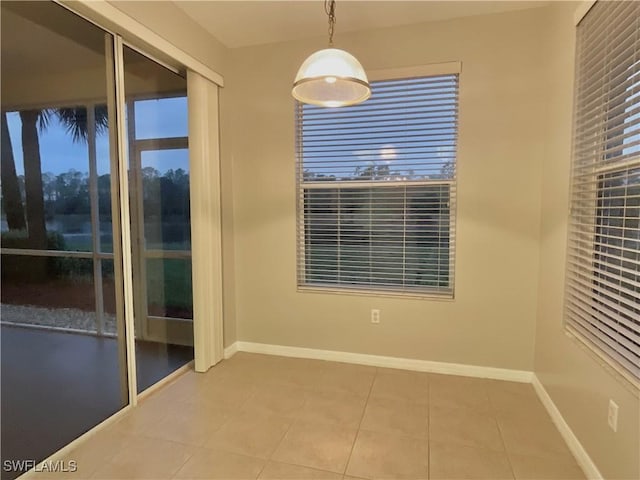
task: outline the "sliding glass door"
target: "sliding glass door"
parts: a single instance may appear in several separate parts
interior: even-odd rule
[[[54,3],[44,2],[1,2],[2,37],[2,156],[1,267],[2,461],[32,459],[41,460],[124,407],[129,401],[124,319],[116,298],[121,287],[118,256],[114,254],[114,243],[118,238],[118,199],[114,192],[116,168],[113,134],[115,130],[114,57],[112,36]],[[21,472],[18,468],[3,469],[3,478],[13,478]]]
[[[15,478],[27,464],[11,463],[23,460],[40,461],[129,404],[135,395],[193,359],[193,327],[186,78],[126,46],[120,51],[121,40],[53,2],[1,2],[2,91],[1,192],[1,351],[2,465],[16,465],[2,470],[2,478]]]
[[[126,46],[124,52],[124,77],[127,117],[132,246],[134,263],[133,274],[138,390],[142,391],[163,376],[193,359],[193,315],[190,226],[190,183],[189,170],[187,88],[186,79]]]

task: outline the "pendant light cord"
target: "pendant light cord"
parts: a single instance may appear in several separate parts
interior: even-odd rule
[[[334,25],[336,21],[335,14],[335,0],[325,0],[325,11],[328,16],[329,28],[328,27],[329,39],[329,46],[333,46]]]

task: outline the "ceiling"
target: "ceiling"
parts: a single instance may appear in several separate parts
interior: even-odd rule
[[[1,16],[1,52],[3,80],[16,79],[23,75],[31,75],[43,73],[52,74],[64,73],[81,68],[104,67],[104,33],[93,25],[71,14],[67,10],[52,2],[41,2],[36,5],[25,2],[2,1]]]
[[[325,13],[323,0],[263,1],[230,0],[224,1],[205,1],[173,0],[177,6],[226,46],[232,48],[321,36],[327,33],[327,17]],[[336,4],[336,38],[342,33],[456,18],[525,9],[548,5],[549,1],[411,1],[339,0]]]

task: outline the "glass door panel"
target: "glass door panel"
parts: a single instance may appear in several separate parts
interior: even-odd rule
[[[117,283],[114,265],[120,264],[113,254],[112,187],[115,170],[115,145],[110,144],[109,130],[115,126],[115,106],[113,50],[114,37],[53,2],[2,2],[1,7],[2,88],[1,215],[1,347],[2,461],[42,460],[128,404],[127,374],[122,307],[115,302]],[[21,469],[3,469],[2,478],[15,478]]]
[[[125,47],[124,57],[129,149],[129,169],[132,241],[134,269],[134,300],[135,312],[138,391],[142,391],[176,369],[193,359],[193,307],[192,302],[189,183],[188,116],[185,79],[133,50]]]

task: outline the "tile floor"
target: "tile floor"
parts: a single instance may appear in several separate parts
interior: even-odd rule
[[[115,479],[489,479],[581,479],[585,478],[531,387],[526,384],[395,370],[329,362],[240,353],[203,374],[189,373],[158,391],[112,426],[101,431],[65,457],[78,463],[78,472],[66,475],[70,478]],[[43,473],[36,478],[52,477]]]

